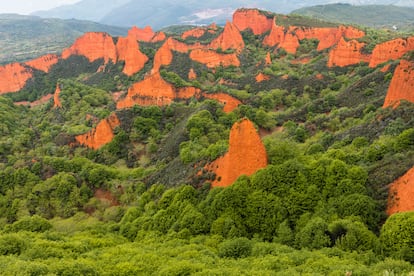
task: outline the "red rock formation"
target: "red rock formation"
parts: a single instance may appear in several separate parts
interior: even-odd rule
[[[57,84],[56,89],[54,95],[54,108],[61,108],[62,106],[59,96],[61,91],[60,86],[61,85]]]
[[[38,100],[32,102],[24,101],[20,102],[16,102],[13,104],[18,105],[22,105],[31,107],[35,107],[40,105],[43,104],[47,103],[53,96],[52,94],[49,94],[42,97]]]
[[[287,32],[285,36],[284,41],[282,41],[279,45],[279,47],[285,49],[287,53],[295,54],[299,45],[300,45],[299,40],[295,34],[290,32]]]
[[[389,191],[387,209],[387,214],[390,215],[401,212],[412,211],[414,210],[414,168],[412,168],[404,175],[391,184]]]
[[[234,49],[238,51],[239,52],[241,52],[245,46],[244,40],[243,39],[239,31],[232,23],[228,22],[227,22],[222,33],[209,44],[209,48],[226,50],[229,49]]]
[[[129,90],[127,95],[124,99],[120,100],[117,104],[117,108],[126,108],[131,107],[136,104],[141,105],[156,105],[161,106],[170,104],[173,100],[178,99],[187,99],[196,96],[200,93],[199,89],[192,87],[176,88],[172,85],[164,80],[158,72],[151,75],[142,81],[134,84]]]
[[[361,53],[362,48],[365,46],[365,43],[361,43],[355,40],[345,41],[342,37],[340,41],[335,48],[330,51],[329,56],[328,63],[328,67],[332,67],[337,66],[342,67],[354,64],[358,64],[362,61],[365,62],[369,62],[371,56]]]
[[[256,76],[255,80],[256,78],[256,82],[262,82],[270,79],[270,76],[266,75],[262,73],[260,73]]]
[[[191,59],[206,65],[207,67],[212,68],[222,65],[222,66],[227,67],[232,65],[237,67],[240,66],[240,62],[236,54],[235,53],[229,54],[222,54],[218,53],[215,51],[204,49],[197,49],[192,51],[191,50],[190,57]]]
[[[12,63],[0,67],[0,95],[3,94],[13,92],[17,92],[23,88],[26,84],[26,83],[33,75],[32,69],[26,67],[19,63]]]
[[[114,112],[108,118],[101,121],[96,127],[85,134],[76,136],[75,138],[77,142],[88,147],[93,149],[97,149],[110,142],[111,142],[114,137],[113,131],[116,127],[120,125],[120,121]]]
[[[401,60],[398,66],[395,71],[388,90],[383,106],[384,108],[390,106],[396,107],[399,103],[403,99],[414,103],[414,63],[406,60]]]
[[[265,59],[265,64],[268,65],[272,64],[272,61],[270,52],[268,52]]]
[[[272,47],[277,45],[284,41],[285,39],[285,28],[282,26],[278,26],[274,20],[272,24],[272,27],[270,32],[268,36],[267,35],[263,41],[264,45]]]
[[[213,99],[218,101],[224,105],[223,111],[226,113],[230,113],[231,112],[235,109],[241,104],[242,104],[239,100],[227,94],[223,93],[218,93],[216,94],[203,94],[204,97],[209,99]]]
[[[140,71],[148,60],[148,57],[140,51],[138,42],[133,37],[129,36],[125,38],[121,37],[119,38],[116,46],[119,60],[125,60],[125,65],[123,71],[126,75],[130,76]]]
[[[399,38],[376,45],[372,53],[372,57],[369,66],[371,67],[375,67],[380,64],[388,61],[398,59],[402,57],[406,53],[414,49],[414,37],[409,37],[411,38],[405,39]]]
[[[189,80],[193,80],[197,78],[197,75],[193,68],[191,68],[188,74],[188,78]]]
[[[266,16],[258,10],[254,9],[238,9],[233,15],[233,24],[241,31],[248,29],[252,30],[255,35],[259,35],[264,33],[268,31],[272,28],[273,19]]]
[[[47,55],[45,55],[33,60],[26,62],[25,64],[33,68],[46,72],[46,73],[49,72],[50,68],[55,64],[58,62],[59,58],[57,55],[49,54]]]
[[[225,187],[230,186],[240,175],[247,175],[249,176],[253,174],[258,170],[267,166],[267,156],[265,148],[252,122],[247,119],[245,119],[240,122],[234,124],[230,132],[229,147],[229,151],[222,157],[218,159],[208,166],[207,168],[216,173],[216,180],[213,180],[212,187]]]
[[[114,43],[113,39],[109,34],[103,33],[92,32],[85,34],[76,40],[74,44],[69,48],[65,49],[62,53],[62,58],[66,59],[72,55],[82,55],[88,58],[91,62],[96,60],[102,58],[104,59],[106,64],[110,60],[116,63],[117,59],[117,54],[116,47]]]
[[[184,32],[181,37],[183,39],[187,39],[189,37],[199,38],[204,35],[207,30],[206,29],[201,27],[196,27],[198,28],[191,29]]]
[[[163,32],[157,32],[151,40],[150,42],[156,43],[157,42],[164,41],[166,38],[166,34]]]
[[[131,37],[135,38],[137,40],[141,41],[150,42],[152,38],[153,38],[155,34],[151,27],[150,26],[146,26],[146,27],[142,29],[135,26],[133,26],[128,32],[128,36]]]

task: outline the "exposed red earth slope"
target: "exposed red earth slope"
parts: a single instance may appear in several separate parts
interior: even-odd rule
[[[205,49],[198,49],[191,51],[190,56],[191,59],[198,62],[205,64],[207,67],[212,68],[222,65],[221,66],[227,67],[232,65],[237,67],[240,66],[240,61],[235,53],[229,54],[221,54],[216,52],[216,51]]]
[[[235,109],[241,104],[242,104],[239,100],[227,94],[222,93],[218,93],[216,94],[203,94],[204,97],[209,99],[213,99],[225,105],[224,106],[223,110],[225,113],[229,113],[231,112]]]
[[[387,214],[391,215],[395,213],[410,211],[414,210],[414,168],[412,168],[404,175],[391,184],[389,191],[387,209]]]
[[[49,54],[45,55],[27,62],[25,62],[25,64],[31,67],[44,72],[48,73],[51,67],[59,61],[59,56],[52,54]]]
[[[388,90],[383,106],[384,108],[390,106],[396,107],[399,103],[403,99],[414,103],[414,63],[406,60],[401,60],[395,71]]]
[[[229,22],[227,22],[222,33],[209,44],[208,48],[219,49],[219,48],[223,50],[234,49],[238,51],[239,52],[241,52],[245,46],[245,45],[244,41],[240,32],[235,25]]]
[[[158,72],[157,72],[144,79],[143,81],[136,83],[128,90],[128,93],[124,99],[120,100],[117,104],[118,109],[131,107],[136,104],[145,106],[152,105],[156,105],[161,106],[170,104],[176,99],[187,99],[195,96],[200,93],[200,90],[193,87],[176,88],[171,84],[165,81]]]
[[[366,43],[361,43],[355,40],[351,40],[347,41],[342,38],[341,39],[336,47],[330,51],[329,56],[328,63],[328,67],[338,66],[342,67],[354,64],[357,64],[362,61],[365,62],[369,62],[370,58],[370,55],[363,54],[361,51],[365,44]]]
[[[406,53],[414,49],[414,37],[410,37],[406,39],[399,38],[376,45],[372,53],[372,56],[369,65],[371,67],[375,67],[380,64],[386,62],[390,60],[395,60],[400,58]]]
[[[123,37],[119,37],[116,47],[117,48],[118,60],[122,60],[125,61],[125,65],[123,71],[126,75],[130,76],[140,71],[148,60],[148,57],[140,51],[138,41],[130,35],[125,38]]]
[[[270,78],[271,77],[262,73],[260,73],[256,76],[255,80],[256,78],[256,82],[262,82],[266,80],[269,80]]]
[[[229,146],[229,150],[226,154],[209,165],[208,165],[207,169],[213,171],[216,175],[216,179],[212,182],[212,187],[225,187],[230,186],[240,175],[252,175],[258,170],[267,166],[267,157],[265,148],[252,122],[247,119],[241,121],[234,124],[230,132]]]
[[[77,39],[73,45],[62,52],[62,58],[66,59],[73,55],[82,55],[88,58],[88,60],[92,62],[98,59],[103,58],[106,63],[110,60],[116,63],[117,59],[117,50],[112,37],[106,33],[91,32],[85,34]]]
[[[157,42],[162,41],[166,39],[166,35],[162,32],[159,32],[155,33],[150,26],[146,26],[146,27],[142,29],[135,26],[128,31],[128,37],[132,37],[136,40],[146,42]]]
[[[0,95],[11,92],[17,92],[21,90],[25,86],[27,81],[33,76],[33,72],[31,68],[26,67],[19,63],[12,63],[0,67]]]
[[[120,121],[114,112],[109,117],[99,122],[97,126],[85,134],[76,136],[75,138],[78,143],[93,149],[98,149],[104,145],[112,141],[114,136],[114,132],[113,132],[116,127],[120,125]]]
[[[54,100],[54,108],[61,108],[62,106],[62,104],[59,97],[60,96],[61,88],[60,90],[60,86],[61,85],[57,84],[54,95],[53,94]]]
[[[274,21],[273,18],[269,18],[258,10],[254,9],[238,9],[233,15],[233,24],[241,31],[249,29],[256,35],[260,35],[270,30]]]

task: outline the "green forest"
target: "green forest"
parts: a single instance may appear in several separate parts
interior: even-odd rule
[[[122,73],[123,62],[104,64],[103,58],[92,62],[82,56],[72,56],[53,65],[48,73],[38,71],[20,92],[1,95],[0,102],[0,275],[414,275],[414,212],[397,213],[390,216],[386,214],[389,185],[414,166],[414,103],[402,100],[398,107],[383,108],[384,99],[399,60],[388,60],[389,71],[381,70],[383,66],[372,68],[363,62],[345,67],[327,67],[328,50],[317,51],[317,39],[303,39],[296,54],[262,44],[263,36],[247,30],[240,32],[246,45],[238,55],[242,65],[210,68],[189,58],[187,54],[174,51],[171,64],[163,66],[160,73],[164,80],[176,87],[195,87],[207,94],[226,93],[243,103],[227,114],[219,102],[201,96],[180,100],[164,106],[136,106],[118,110],[113,95],[144,79],[151,70],[155,54],[163,43],[140,43],[140,49],[150,60],[141,71],[131,76]],[[230,131],[233,124],[245,118],[253,122],[266,148],[268,165],[251,176],[242,175],[230,187],[210,187],[215,175],[197,172],[228,151]],[[120,119],[112,141],[96,150],[76,143],[76,136],[87,132],[113,113]],[[360,40],[368,44],[366,51],[372,51],[373,46],[396,37],[396,33],[359,27],[368,34]],[[14,104],[19,101],[35,101],[55,90],[56,84],[60,86],[61,108],[56,108],[52,99],[47,103],[31,107]],[[312,26],[332,25],[296,15],[290,20]],[[186,43],[193,43],[194,38],[182,39],[178,33],[168,35]],[[199,41],[209,42],[215,37],[207,32]],[[255,78],[260,72],[270,77],[258,83]],[[412,50],[401,58],[413,62],[414,54]],[[187,74],[192,67],[198,78],[190,79]],[[269,52],[271,64],[263,62]]]

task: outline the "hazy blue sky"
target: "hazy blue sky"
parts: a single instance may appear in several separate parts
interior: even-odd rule
[[[11,13],[28,14],[35,11],[40,10],[49,9],[57,6],[79,2],[81,0],[0,0],[0,13]],[[102,0],[103,4],[105,0]]]

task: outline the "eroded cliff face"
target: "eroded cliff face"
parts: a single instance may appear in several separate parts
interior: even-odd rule
[[[250,176],[258,170],[267,166],[267,156],[265,148],[252,122],[247,119],[241,121],[234,124],[230,132],[229,147],[229,151],[222,157],[218,159],[208,166],[207,169],[212,171],[216,174],[216,178],[212,183],[212,187],[227,187],[233,184],[233,183],[239,176],[244,175]]]
[[[406,60],[401,60],[395,71],[388,90],[383,106],[384,108],[389,106],[398,107],[400,100],[406,100],[414,103],[414,63]]]
[[[380,64],[388,61],[398,59],[402,57],[406,53],[414,49],[414,37],[409,37],[411,38],[405,39],[399,38],[376,45],[372,53],[372,57],[369,64],[370,67],[375,67]]]
[[[263,34],[271,29],[273,22],[273,18],[269,18],[258,10],[254,9],[238,9],[233,15],[233,24],[241,31],[248,29],[252,30],[255,35],[259,35]]]
[[[135,26],[128,31],[128,37],[134,38],[136,40],[146,42],[157,42],[162,41],[166,39],[166,37],[165,33],[161,32],[155,33],[150,26],[146,26],[146,27],[142,29]]]
[[[126,37],[127,38],[121,37],[119,38],[116,47],[117,47],[118,59],[125,61],[125,65],[123,71],[126,75],[130,76],[140,71],[144,66],[147,61],[148,63],[148,57],[141,52],[137,40],[130,36]]]
[[[59,97],[61,92],[60,86],[61,85],[57,84],[54,95],[53,94],[54,104],[54,108],[61,108],[62,106],[62,104]]]
[[[205,49],[197,49],[192,51],[191,50],[190,57],[191,59],[206,65],[206,66],[210,68],[214,68],[221,65],[225,67],[231,66],[232,65],[238,67],[240,66],[240,61],[235,53],[227,54],[221,54],[216,52],[216,51]]]
[[[330,51],[329,56],[328,63],[328,67],[332,67],[337,66],[342,67],[354,64],[358,64],[362,61],[365,62],[369,62],[371,56],[361,53],[362,49],[365,45],[365,43],[361,43],[355,40],[346,41],[345,39],[341,38],[341,39],[336,47]]]
[[[19,63],[12,63],[0,67],[0,95],[5,93],[16,92],[20,91],[26,84],[29,79],[33,77],[33,73],[32,69],[26,67]]]
[[[131,107],[136,104],[145,106],[152,105],[156,105],[160,106],[167,105],[171,104],[175,99],[187,99],[196,96],[200,93],[199,89],[192,87],[176,88],[171,84],[165,81],[158,72],[151,75],[142,81],[134,84],[128,91],[128,93],[124,99],[120,100],[117,104],[118,109]]]
[[[78,143],[92,149],[98,149],[108,143],[111,142],[114,137],[114,132],[113,132],[116,127],[120,125],[120,121],[114,112],[109,117],[99,122],[97,126],[85,134],[74,137]]]
[[[56,55],[52,54],[48,54],[24,63],[27,65],[38,70],[48,73],[51,67],[59,61],[59,57]]]
[[[203,94],[203,95],[205,98],[217,100],[219,102],[224,105],[223,111],[226,113],[230,113],[231,112],[235,109],[241,104],[242,104],[239,100],[227,94],[221,93],[217,93],[215,94]]]
[[[227,22],[222,33],[209,44],[209,48],[226,50],[230,49],[234,49],[238,51],[239,52],[241,52],[245,46],[245,45],[244,41],[240,32],[235,25],[229,22]]]
[[[89,59],[88,60],[92,62],[98,59],[103,58],[106,64],[111,59],[115,64],[117,61],[117,50],[112,37],[108,34],[95,32],[91,32],[85,34],[76,40],[74,44],[69,48],[65,49],[62,53],[62,58],[66,59],[73,55],[82,55]]]
[[[414,168],[412,168],[404,175],[391,184],[389,191],[387,209],[387,214],[391,215],[395,213],[410,211],[414,210]]]
[[[196,27],[198,28],[191,29],[184,32],[183,33],[181,36],[182,39],[186,39],[190,37],[199,38],[203,36],[206,33],[207,29],[200,27]]]

